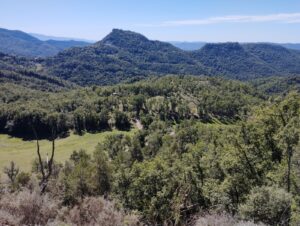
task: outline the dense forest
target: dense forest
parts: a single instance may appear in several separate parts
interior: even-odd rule
[[[62,90],[74,87],[76,85],[71,83],[55,77],[44,75],[38,72],[39,65],[39,61],[34,61],[30,59],[23,57],[13,56],[1,53],[0,54],[0,83],[3,84],[7,83],[20,84],[24,87],[34,89],[38,89],[42,91],[55,91]]]
[[[265,97],[250,86],[239,82],[216,78],[177,77],[171,76],[158,79],[154,78],[148,81],[109,87],[92,87],[56,93],[42,93],[38,90],[29,90],[17,85],[3,85],[1,93],[2,93],[0,116],[0,132],[23,137],[32,135],[32,126],[37,128],[39,134],[43,137],[49,138],[53,119],[57,124],[57,135],[64,134],[73,129],[79,134],[85,131],[92,132],[115,128],[126,130],[130,128],[130,121],[140,119],[146,127],[156,118],[167,121],[179,122],[185,119],[197,119],[204,122],[210,122],[217,121],[227,123],[236,121],[249,111],[250,106],[257,104]]]
[[[112,130],[134,132],[127,135],[119,133],[108,136],[96,146],[93,154],[88,154],[86,150],[74,150],[68,161],[62,162],[54,157],[48,161],[39,158],[38,154],[32,164],[32,172],[25,172],[12,162],[8,163],[3,172],[9,180],[1,185],[0,200],[0,224],[17,225],[199,225],[298,225],[300,221],[299,172],[300,151],[299,146],[300,110],[299,77],[277,77],[260,79],[243,82],[216,77],[166,76],[161,78],[157,77],[132,83],[109,86],[69,87],[62,89],[44,90],[13,81],[2,81],[0,91],[0,132],[30,140],[37,140],[37,150],[32,150],[38,153],[38,140],[47,139],[53,143],[53,153],[55,153],[55,142],[74,132],[80,135]]]

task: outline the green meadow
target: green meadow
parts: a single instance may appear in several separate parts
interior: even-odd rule
[[[36,141],[25,141],[20,138],[11,137],[7,135],[0,134],[0,169],[1,173],[4,166],[8,165],[10,161],[15,161],[16,163],[22,171],[30,171],[32,162],[37,156],[36,151]],[[74,150],[85,149],[89,153],[93,153],[96,145],[104,140],[107,135],[116,134],[130,134],[134,133],[134,129],[129,132],[126,132],[114,130],[95,134],[87,133],[81,136],[73,134],[66,138],[61,139],[57,139],[55,145],[56,146],[55,153],[55,161],[64,163],[63,162],[69,158],[71,154]],[[52,146],[50,141],[46,140],[40,140],[40,148],[43,158],[46,158],[47,152],[50,156]]]

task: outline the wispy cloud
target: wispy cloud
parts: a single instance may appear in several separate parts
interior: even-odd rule
[[[300,13],[280,13],[280,14],[258,15],[232,15],[217,17],[211,17],[202,19],[186,20],[182,20],[166,21],[156,24],[141,24],[138,26],[159,27],[183,26],[207,25],[211,24],[232,23],[250,23],[267,22],[290,23],[300,23]]]

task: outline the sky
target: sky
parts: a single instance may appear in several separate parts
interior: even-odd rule
[[[300,0],[105,0],[0,0],[0,27],[10,29],[61,37],[69,37],[93,40],[100,40],[114,28],[134,31],[143,34],[151,39],[166,41],[194,41],[217,42],[235,41],[244,42],[263,42],[300,43]]]

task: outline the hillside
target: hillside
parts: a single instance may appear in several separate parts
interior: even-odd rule
[[[279,45],[261,44],[246,44],[242,46],[244,47],[244,49],[250,54],[254,56],[276,71],[279,74],[299,74],[300,68],[300,52],[296,50],[293,50],[287,49]]]
[[[255,44],[243,45],[236,43],[207,44],[199,50],[195,51],[184,51],[177,48],[168,43],[157,41],[152,41],[140,34],[134,32],[115,29],[102,40],[88,47],[74,48],[61,52],[57,55],[46,59],[43,63],[43,69],[44,73],[52,76],[57,76],[81,85],[89,85],[93,84],[104,85],[132,81],[151,76],[162,76],[167,74],[180,75],[214,75],[243,80],[251,79],[259,77],[272,76],[284,76],[300,74],[300,52],[286,49],[277,45],[267,44]]]
[[[72,47],[89,45],[89,43],[74,41],[42,41],[24,32],[15,30],[9,30],[0,28],[0,52],[2,52],[11,55],[16,55],[30,57],[43,57],[52,56],[58,53],[60,51]]]
[[[34,61],[23,57],[19,57],[7,55],[0,52],[0,84],[4,83],[7,84],[17,84],[31,89],[45,91],[55,91],[67,89],[76,86],[69,82],[62,80],[56,77],[52,77],[38,73],[39,66],[38,61]]]
[[[249,81],[253,86],[256,89],[261,91],[266,94],[271,95],[277,95],[281,94],[285,95],[290,92],[293,91],[300,92],[300,76],[289,76],[287,77],[274,77],[262,78],[256,79]]]
[[[108,85],[125,82],[132,82],[153,76],[178,75],[192,75],[221,76],[241,80],[248,80],[262,77],[279,76],[292,76],[300,74],[300,52],[295,50],[287,49],[279,45],[271,44],[249,44],[229,43],[205,44],[201,49],[193,51],[184,51],[168,43],[150,40],[140,34],[130,31],[115,29],[102,40],[93,44],[77,41],[65,41],[53,40],[41,41],[23,32],[0,29],[1,48],[4,53],[29,56],[52,56],[44,59],[32,60],[32,65],[21,65],[24,70],[50,78],[56,78],[80,85]],[[10,69],[2,64],[0,68],[6,71],[6,78]],[[15,73],[16,69],[11,69]],[[22,70],[18,69],[18,74]]]
[[[142,122],[145,126],[155,118],[160,118],[163,120],[179,121],[185,119],[196,118],[203,122],[214,121],[230,122],[237,120],[243,112],[246,112],[249,106],[254,103],[258,103],[263,97],[249,86],[238,82],[217,78],[206,78],[186,77],[180,78],[173,76],[168,76],[163,78],[149,80],[131,84],[108,87],[104,87],[82,88],[65,92],[53,93],[42,92],[35,90],[29,90],[16,85],[9,87],[0,84],[0,101],[1,105],[0,110],[0,133],[8,133],[15,136],[25,137],[33,137],[31,126],[36,126],[41,137],[48,137],[51,130],[51,122],[55,116],[60,124],[57,132],[63,136],[67,134],[71,128],[81,135],[84,131],[93,132],[116,128],[126,130],[130,128],[130,124],[136,117],[140,117]],[[118,125],[118,117],[121,117],[122,122]],[[120,111],[126,112],[126,116],[120,113]],[[17,113],[22,111],[22,115]]]
[[[46,59],[44,64],[46,72],[52,75],[60,77],[82,85],[97,84],[114,84],[123,81],[135,80],[153,75],[180,74],[193,74],[200,75],[206,73],[207,69],[197,62],[187,53],[178,49],[170,44],[157,41],[151,41],[139,34],[133,32],[114,29],[111,33],[102,40],[91,46],[80,48],[74,48],[64,51],[53,57]]]
[[[299,131],[300,99],[299,93],[294,92],[274,97],[262,94],[259,87],[263,82],[254,87],[244,82],[215,77],[167,76],[133,83],[102,87],[93,86],[55,93],[29,89],[15,84],[0,84],[0,134],[0,168],[21,169],[18,178],[25,178],[1,185],[10,188],[16,183],[16,191],[32,187],[30,178],[41,181],[41,173],[37,150],[41,152],[41,161],[45,161],[54,151],[53,173],[47,185],[45,193],[53,198],[43,202],[43,206],[52,204],[54,198],[59,204],[54,210],[64,212],[86,199],[94,200],[91,205],[87,204],[79,208],[89,208],[85,216],[89,216],[94,207],[103,207],[95,201],[95,197],[104,196],[112,197],[129,213],[138,213],[141,224],[154,225],[174,225],[175,218],[179,225],[188,225],[202,213],[216,211],[216,205],[221,212],[242,214],[247,213],[247,219],[251,223],[232,224],[232,219],[227,225],[254,225],[252,212],[256,213],[262,209],[269,214],[259,216],[258,220],[267,225],[283,225],[291,215],[295,217],[299,216],[299,203],[295,201],[295,210],[291,208],[293,199],[298,199],[299,178],[292,175],[299,175]],[[0,207],[8,212],[20,193],[7,193],[1,194]],[[90,216],[76,222],[72,216],[62,222],[75,222],[74,225],[104,225],[100,221],[94,222]],[[54,213],[44,221],[57,220]],[[40,140],[37,147],[33,130]],[[37,195],[41,194],[41,188],[37,187]],[[223,225],[224,220],[212,225]],[[257,202],[266,204],[265,206],[257,205]],[[209,218],[220,218],[217,214]],[[292,158],[288,166],[287,158]],[[286,151],[291,149],[293,156]],[[24,201],[22,208],[29,203]],[[268,217],[271,210],[274,216]],[[8,194],[13,196],[7,201]],[[109,225],[127,225],[122,223]]]
[[[259,59],[254,55],[248,52],[243,46],[238,43],[223,43],[219,44],[207,44],[199,50],[192,53],[194,57],[204,64],[207,67],[211,68],[213,74],[219,75],[223,75],[230,78],[239,79],[250,79],[259,76],[268,76],[273,75],[277,73],[273,68],[268,65],[262,60]],[[298,63],[300,64],[300,60]]]

